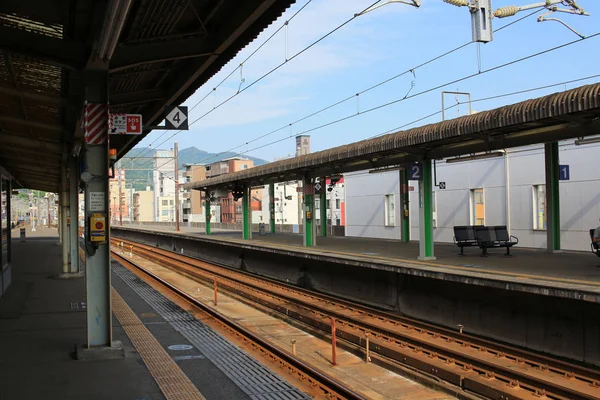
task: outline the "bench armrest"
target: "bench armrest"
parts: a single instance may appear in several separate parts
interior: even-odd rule
[[[512,235],[510,236],[511,242],[513,238],[516,240],[516,244],[517,244],[519,243],[519,239],[515,236]]]

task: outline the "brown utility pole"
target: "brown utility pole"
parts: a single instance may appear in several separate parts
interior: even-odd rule
[[[176,231],[180,231],[180,227],[179,204],[179,193],[178,170],[178,144],[176,141],[174,144],[174,170],[175,192],[175,213],[176,227]]]

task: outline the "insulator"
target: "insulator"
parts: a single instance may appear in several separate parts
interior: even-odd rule
[[[445,2],[452,5],[460,7],[463,6],[469,6],[469,4],[470,4],[468,0],[442,0]]]
[[[507,7],[502,7],[497,9],[493,14],[495,17],[500,18],[508,17],[513,16],[519,11],[519,7],[515,6],[505,6]]]

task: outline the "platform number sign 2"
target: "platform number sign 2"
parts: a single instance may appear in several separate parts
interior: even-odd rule
[[[185,130],[189,129],[188,122],[188,108],[183,106],[178,106],[176,107],[170,107],[165,111],[167,111],[165,119],[165,129],[176,129]]]
[[[409,180],[422,180],[423,178],[423,171],[422,164],[420,163],[414,163],[416,164],[411,164],[408,166],[409,174]]]
[[[570,180],[570,170],[569,165],[559,165],[559,180]]]

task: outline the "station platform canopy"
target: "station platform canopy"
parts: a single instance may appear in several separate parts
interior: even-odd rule
[[[237,185],[256,186],[306,178],[312,178],[363,170],[395,168],[407,163],[425,160],[433,160],[536,144],[600,134],[600,82],[499,108],[390,134],[326,150],[279,161],[236,172],[183,185],[185,189],[207,190],[214,188],[232,188]]]
[[[143,116],[144,131],[138,136],[112,135],[111,144],[120,158],[165,118],[165,107],[180,105],[291,5],[294,0],[222,0],[218,1],[196,0],[2,0],[0,6],[0,163],[14,178],[16,186],[58,192],[61,180],[61,167],[69,153],[78,151],[83,142],[82,115],[86,74],[108,65],[110,112],[139,114]]]

